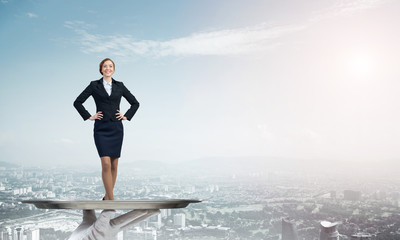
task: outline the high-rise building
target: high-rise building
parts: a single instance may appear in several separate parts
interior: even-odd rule
[[[282,240],[299,240],[297,230],[295,224],[293,220],[291,220],[283,218],[282,221]]]
[[[171,212],[170,211],[168,215],[168,210],[171,210],[169,209],[161,209],[161,214],[158,215],[162,215],[161,216],[163,219],[168,217],[169,216]]]
[[[13,240],[24,240],[23,235],[23,228],[21,227],[16,227],[14,230],[14,235]]]
[[[359,191],[348,190],[344,190],[344,200],[357,201],[361,200],[361,192]]]
[[[185,214],[181,213],[182,214],[175,214],[174,217],[174,225],[179,227],[181,228],[185,228]]]
[[[386,199],[387,195],[385,191],[383,191],[379,190],[375,192],[375,197],[376,199],[381,200]]]
[[[336,199],[336,191],[330,191],[330,198],[332,199]]]
[[[161,214],[156,214],[158,215],[150,216],[152,217],[148,218],[149,224],[151,226],[153,226],[157,228],[158,229],[160,229],[162,227]]]
[[[40,229],[35,229],[33,230],[27,230],[27,240],[40,240]]]
[[[11,229],[9,228],[2,228],[0,231],[0,240],[8,240],[12,239],[11,236]]]
[[[121,231],[119,232],[118,232],[117,236],[117,240],[124,240],[124,233],[125,232]]]
[[[339,231],[338,233],[337,228],[338,222],[336,222],[332,223],[327,221],[323,221],[319,224],[321,224],[320,236],[320,240],[339,240]]]
[[[0,230],[0,240],[5,240],[6,238],[5,239],[7,232],[7,230],[3,228],[1,229]]]

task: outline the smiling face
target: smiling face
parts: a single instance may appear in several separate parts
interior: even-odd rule
[[[108,60],[104,62],[101,68],[101,72],[103,75],[103,77],[111,77],[114,72],[114,65],[112,61],[110,60]]]

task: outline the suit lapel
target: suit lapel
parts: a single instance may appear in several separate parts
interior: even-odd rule
[[[97,87],[100,93],[102,93],[102,95],[104,95],[108,97],[109,97],[109,96],[106,90],[105,89],[103,82],[103,78],[102,77],[99,81],[98,79],[98,85]]]
[[[98,80],[98,85],[97,87],[100,93],[105,96],[108,97],[110,97],[116,94],[117,93],[120,86],[119,85],[114,79],[112,79],[111,92],[110,96],[105,89],[103,82],[103,78],[102,78]]]
[[[115,94],[118,87],[118,85],[114,79],[112,79],[111,92],[110,97],[114,95],[112,94]]]

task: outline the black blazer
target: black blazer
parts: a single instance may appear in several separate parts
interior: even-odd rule
[[[123,83],[112,79],[112,91],[110,97],[104,87],[103,82],[103,78],[100,79],[91,82],[87,88],[77,97],[73,104],[74,106],[82,117],[85,120],[89,119],[92,115],[86,110],[83,104],[90,96],[93,96],[96,106],[96,112],[101,111],[104,117],[99,121],[120,121],[116,117],[117,110],[120,110],[120,103],[122,96],[129,102],[131,106],[128,110],[124,115],[129,121],[134,115],[139,107],[139,103],[129,90],[125,87]]]

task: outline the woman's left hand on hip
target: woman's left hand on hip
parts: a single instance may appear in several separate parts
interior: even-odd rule
[[[117,112],[118,113],[114,114],[118,116],[116,118],[119,120],[127,120],[127,118],[119,111],[121,110],[117,110]]]

